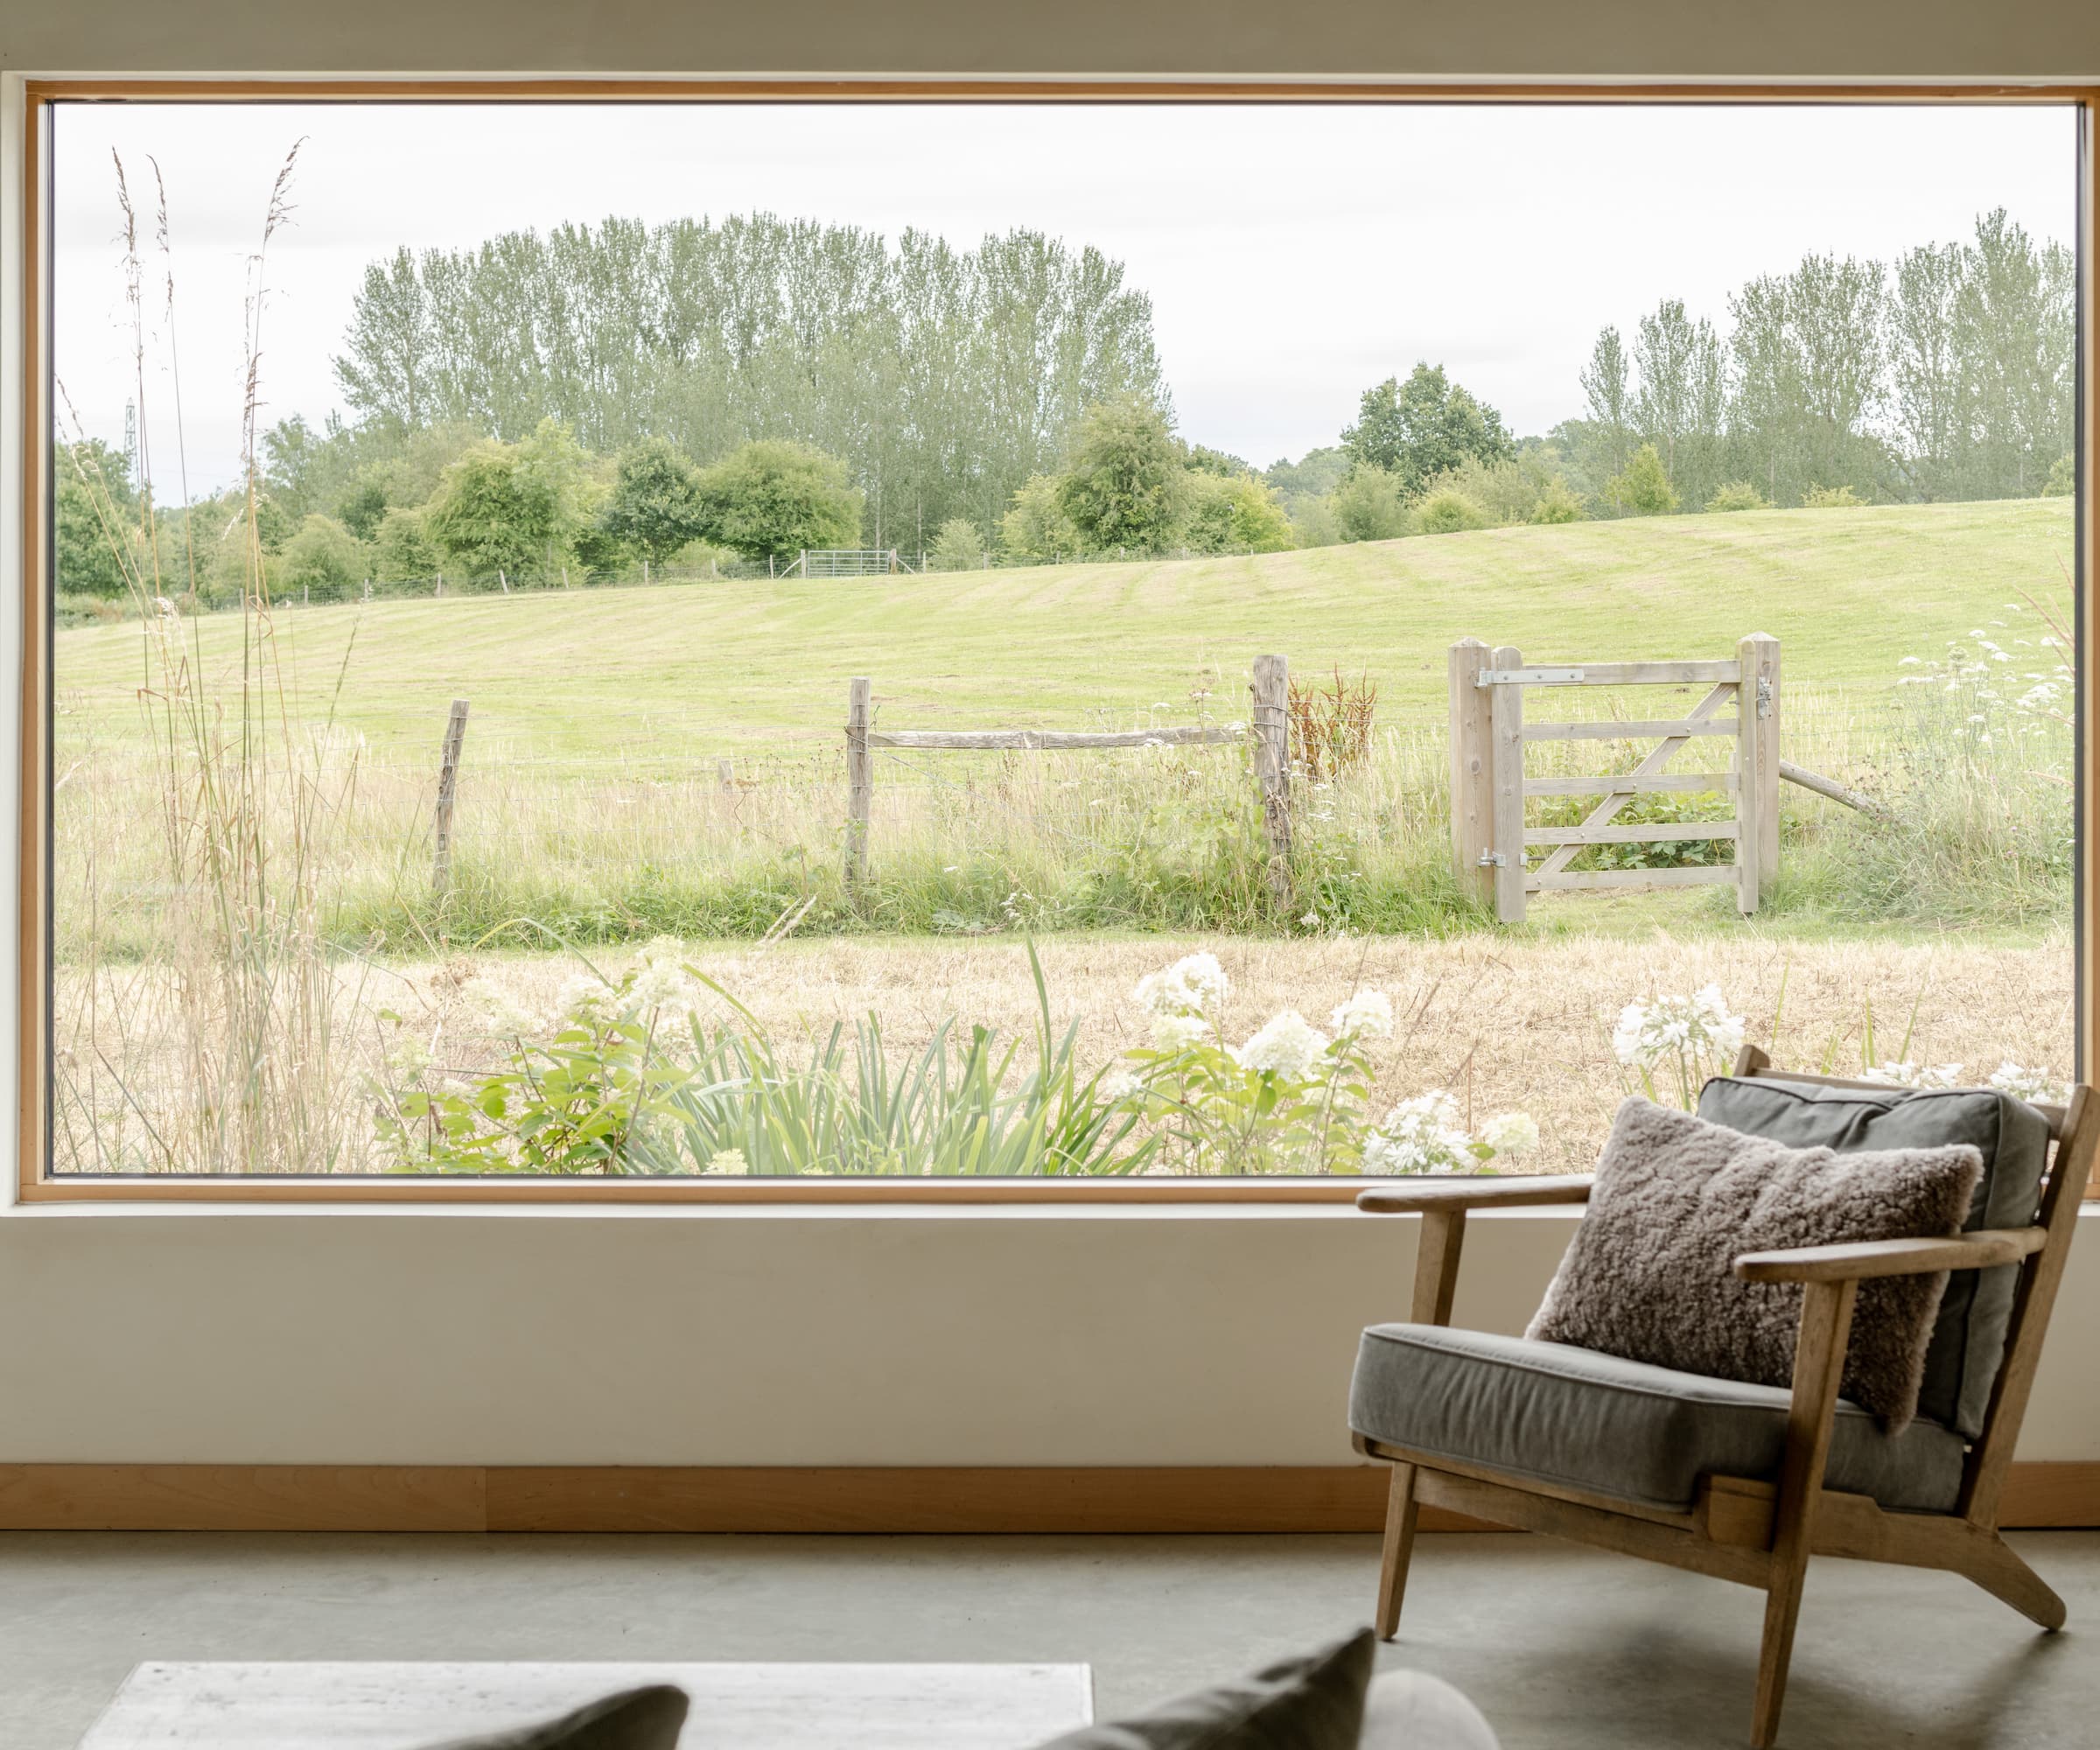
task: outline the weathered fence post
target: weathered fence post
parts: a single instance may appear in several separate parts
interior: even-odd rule
[[[508,582],[507,574],[502,567],[499,567],[499,578],[501,592],[506,595],[510,594],[510,587]]]
[[[1502,922],[1522,922],[1527,912],[1522,690],[1521,684],[1502,680],[1489,689],[1490,746],[1493,776],[1493,863],[1497,918]],[[1523,663],[1520,648],[1497,646],[1491,654],[1492,669],[1504,673],[1520,669]]]
[[[872,766],[869,744],[871,682],[866,676],[850,680],[846,733],[847,769],[849,786],[849,816],[844,852],[844,878],[849,888],[858,886],[864,877],[867,838],[872,808]]]
[[[1256,775],[1263,803],[1264,829],[1270,847],[1269,880],[1272,892],[1278,901],[1287,901],[1291,893],[1290,740],[1288,663],[1284,655],[1268,654],[1256,657],[1252,672],[1252,718]]]
[[[1777,761],[1767,746],[1764,731],[1776,668],[1776,642],[1762,634],[1752,634],[1738,641],[1739,679],[1736,694],[1737,877],[1739,913],[1747,917],[1759,908],[1760,876],[1767,871],[1765,843],[1768,830],[1773,830],[1772,861],[1776,863],[1776,800]],[[1774,672],[1764,672],[1769,646]]]
[[[458,767],[469,706],[466,699],[453,700],[442,748],[438,788],[434,820],[433,892],[442,898],[449,882],[450,846]]]
[[[1759,633],[1745,637],[1738,647],[1743,676],[1738,710],[1754,714],[1756,722],[1755,758],[1757,837],[1757,864],[1760,879],[1774,878],[1778,871],[1780,817],[1779,788],[1782,775],[1781,647],[1778,639]]]
[[[1494,782],[1488,694],[1475,683],[1478,675],[1488,667],[1491,651],[1486,642],[1468,636],[1450,646],[1448,663],[1452,837],[1454,869],[1463,890],[1477,893],[1484,903],[1494,896],[1494,865],[1486,860],[1493,847]]]

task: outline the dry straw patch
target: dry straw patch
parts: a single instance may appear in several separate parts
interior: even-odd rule
[[[2073,962],[2068,936],[2025,946],[1777,942],[1746,933],[1680,940],[1659,932],[1644,942],[1590,934],[1549,940],[1252,940],[1221,936],[1179,942],[1053,939],[1038,945],[1059,1024],[1079,1020],[1082,1064],[1103,1064],[1144,1038],[1145,1018],[1130,995],[1138,978],[1194,947],[1215,952],[1233,981],[1226,1027],[1236,1040],[1284,1007],[1323,1025],[1329,1010],[1361,985],[1390,991],[1399,1017],[1395,1038],[1377,1049],[1381,1096],[1404,1099],[1432,1086],[1450,1088],[1474,1116],[1519,1106],[1536,1117],[1544,1133],[1537,1164],[1549,1170],[1586,1171],[1601,1143],[1622,1087],[1608,1039],[1626,1002],[1718,984],[1756,1040],[1794,1066],[1858,1069],[1870,1014],[1878,1059],[1897,1056],[1914,1000],[1919,1015],[1908,1056],[1965,1065],[1981,1079],[2006,1057],[2067,1068],[2072,1034]],[[901,1054],[921,1046],[947,1016],[1026,1035],[1033,1024],[1033,992],[1019,942],[840,940],[759,946],[696,946],[693,962],[740,997],[782,1041],[878,1012],[892,1049]],[[485,958],[478,969],[529,1007],[547,1006],[574,965],[556,956]],[[440,1003],[461,971],[407,968],[408,976]]]

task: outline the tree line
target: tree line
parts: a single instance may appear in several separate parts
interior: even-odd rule
[[[913,229],[891,246],[872,231],[760,214],[645,225],[627,219],[507,234],[470,249],[398,253],[368,268],[334,369],[354,424],[394,436],[452,424],[505,441],[522,441],[551,416],[590,452],[610,453],[657,438],[704,466],[752,439],[788,439],[845,459],[863,495],[864,534],[870,545],[916,547],[953,517],[993,529],[1026,480],[1060,463],[1066,438],[1086,407],[1126,396],[1169,405],[1154,346],[1150,298],[1126,284],[1124,267],[1096,250],[1020,229],[964,249]]]
[[[2000,210],[1979,217],[1972,241],[1913,248],[1893,264],[1815,255],[1732,296],[1727,333],[1665,298],[1625,337],[1607,326],[1578,378],[1585,410],[1541,437],[1515,438],[1496,410],[1426,360],[1366,390],[1340,442],[1264,470],[1177,435],[1143,296],[1100,254],[1020,231],[965,252],[910,232],[893,251],[868,232],[767,218],[514,233],[471,251],[401,253],[368,270],[337,371],[355,417],[315,429],[296,415],[264,433],[253,514],[275,588],[330,600],[361,585],[504,587],[624,579],[676,563],[778,565],[800,547],[893,545],[934,565],[1258,550],[1593,517],[2069,493],[2076,302],[2072,251],[2034,242]],[[124,591],[113,543],[161,550],[141,570],[209,598],[238,595],[251,506],[244,489],[167,509],[146,506],[122,454],[92,440],[60,447],[56,542],[62,592],[110,597]]]
[[[1785,507],[1843,490],[1863,500],[1919,501],[2031,496],[2048,490],[2053,477],[2068,491],[2075,402],[2076,258],[2067,246],[2036,242],[2001,209],[1979,216],[1970,242],[1919,246],[1893,263],[1812,254],[1790,273],[1756,276],[1729,298],[1727,335],[1668,298],[1636,323],[1630,346],[1614,326],[1601,331],[1580,380],[1586,410],[1552,432],[1574,485],[1607,514],[1620,508],[1606,488],[1649,444],[1680,507],[1702,509],[1728,485]]]

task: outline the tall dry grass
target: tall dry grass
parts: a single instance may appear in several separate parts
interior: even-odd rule
[[[362,1125],[348,1093],[334,958],[325,938],[325,887],[335,832],[354,811],[355,768],[328,759],[328,698],[311,699],[281,648],[257,530],[258,430],[270,247],[289,219],[296,146],[274,178],[249,269],[242,410],[246,551],[239,662],[228,679],[208,678],[189,621],[164,605],[196,589],[194,553],[170,550],[158,518],[153,456],[142,443],[136,526],[91,467],[81,475],[139,620],[143,752],[126,755],[122,780],[112,783],[93,750],[59,749],[57,914],[62,969],[55,1032],[54,1146],[60,1168],[76,1171],[283,1172],[332,1170],[356,1157]],[[160,304],[149,309],[146,260],[122,159],[116,167],[140,426],[147,430],[148,391],[164,360],[180,395],[167,199],[155,165]],[[116,964],[139,912],[150,914],[152,959],[124,970]]]

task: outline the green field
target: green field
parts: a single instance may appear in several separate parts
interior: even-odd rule
[[[2072,500],[2055,500],[1688,516],[1494,530],[1247,557],[1056,567],[810,584],[727,581],[691,585],[380,602],[280,612],[276,634],[294,653],[304,715],[324,716],[340,671],[335,718],[388,754],[434,750],[452,697],[471,698],[474,750],[534,757],[558,767],[671,773],[711,755],[748,756],[763,747],[836,748],[849,676],[872,675],[881,719],[893,728],[1125,725],[1159,706],[1158,721],[1242,716],[1247,663],[1265,649],[1286,653],[1298,674],[1367,668],[1381,687],[1380,721],[1396,726],[1441,723],[1446,645],[1464,634],[1520,647],[1531,661],[1724,655],[1751,630],[1781,638],[1788,686],[1878,691],[1893,685],[1902,656],[1934,657],[1975,625],[2017,620],[2007,603],[2068,600]],[[60,632],[54,664],[60,744],[136,735],[141,633],[136,622]],[[206,615],[192,626],[206,675],[219,682],[238,646],[236,618]]]

